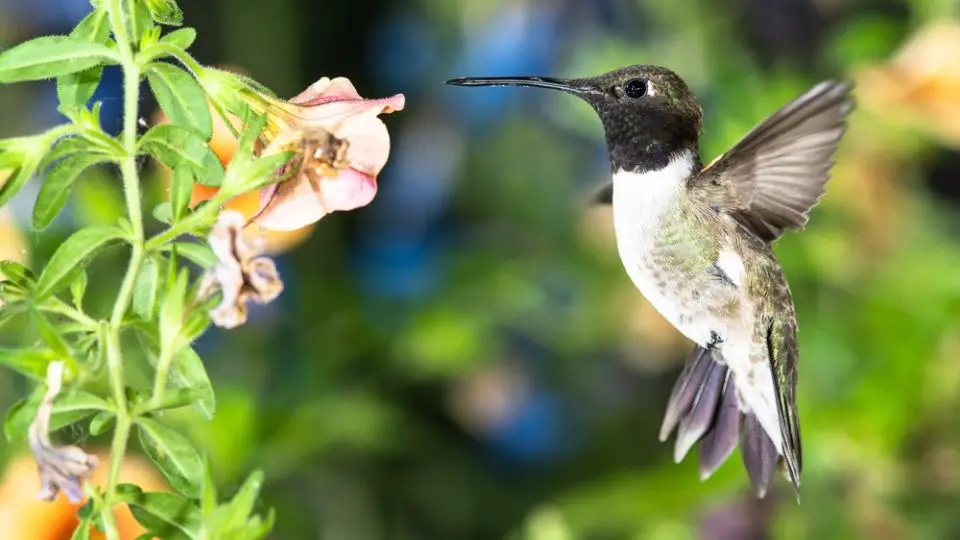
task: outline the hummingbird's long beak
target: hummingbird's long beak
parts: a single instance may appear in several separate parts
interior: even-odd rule
[[[521,77],[488,77],[484,78],[472,77],[457,78],[446,81],[447,84],[458,86],[517,86],[553,89],[581,96],[599,93],[598,89],[592,85],[586,84],[576,80],[568,80],[546,77],[525,76]]]

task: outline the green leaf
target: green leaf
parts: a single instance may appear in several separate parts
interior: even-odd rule
[[[0,261],[0,274],[13,283],[25,290],[29,290],[36,282],[36,275],[26,266],[18,262],[10,260]]]
[[[146,4],[154,20],[158,23],[166,25],[178,26],[182,24],[183,20],[183,14],[175,0],[146,0]]]
[[[100,82],[102,71],[102,66],[95,66],[77,72],[61,76],[57,80],[57,92],[61,107],[66,110],[83,108],[93,95]],[[94,10],[77,25],[71,33],[69,37],[106,45],[110,40],[110,28],[106,10]]]
[[[54,402],[53,414],[61,414],[70,415],[84,411],[88,415],[98,411],[113,413],[112,407],[103,399],[93,394],[83,391],[78,390],[65,392],[57,396]]]
[[[173,409],[189,406],[195,403],[202,398],[202,393],[200,390],[191,388],[175,388],[166,391],[161,402],[156,406],[151,406],[148,401],[143,412],[149,412]]]
[[[199,398],[194,404],[194,408],[206,419],[212,419],[215,411],[215,394],[201,359],[191,347],[187,346],[175,354],[168,377],[168,384],[175,388],[187,388],[196,392]],[[153,329],[138,325],[138,336],[145,351],[149,362],[156,368],[160,347],[159,341]]]
[[[81,71],[113,59],[115,53],[104,45],[66,36],[45,36],[30,40],[5,51],[0,56],[0,82],[5,83],[47,79]]]
[[[202,456],[202,462],[204,474],[204,480],[201,491],[200,498],[201,511],[204,516],[209,516],[217,507],[217,491],[210,460],[208,455]]]
[[[157,300],[159,295],[161,268],[160,262],[154,257],[148,257],[144,262],[139,274],[135,283],[132,302],[133,310],[137,315],[145,321],[152,321],[156,313]]]
[[[169,44],[182,50],[188,49],[194,42],[197,36],[196,30],[188,27],[184,27],[167,34],[160,39],[160,42]]]
[[[140,142],[140,152],[151,154],[173,170],[182,165],[189,167],[194,174],[203,184],[219,186],[223,176],[223,170],[219,160],[198,132],[192,129],[174,124],[162,124],[153,127],[144,135]]]
[[[212,135],[212,120],[205,93],[195,78],[188,72],[172,64],[161,62],[153,62],[146,67],[146,75],[151,88],[161,108],[173,123],[188,126],[199,132],[204,140],[208,141]]]
[[[45,380],[48,363],[58,359],[59,355],[48,348],[17,348],[15,349],[0,349],[0,365],[10,368],[17,372],[40,381]]]
[[[36,306],[31,305],[29,309],[32,323],[37,329],[41,337],[44,342],[58,358],[65,360],[67,364],[64,372],[66,377],[72,378],[76,373],[76,366],[68,346],[57,329]]]
[[[90,540],[90,529],[92,525],[92,519],[86,518],[80,521],[76,528],[71,536],[71,540]]]
[[[151,213],[154,218],[158,221],[165,224],[171,224],[173,219],[172,207],[170,202],[165,201],[155,206]]]
[[[37,284],[35,291],[35,299],[41,300],[57,292],[63,288],[75,269],[86,265],[90,258],[110,243],[123,239],[125,235],[123,231],[116,227],[100,227],[85,228],[75,233],[60,245],[47,264]]]
[[[173,176],[170,191],[170,201],[172,213],[172,220],[176,222],[181,220],[188,210],[193,190],[193,179],[189,170],[185,167],[179,167],[173,171]]]
[[[70,156],[55,164],[44,180],[39,191],[33,210],[33,224],[35,228],[41,230],[46,228],[59,213],[66,203],[76,179],[87,169],[92,166],[107,160],[107,155],[95,153],[78,153]]]
[[[175,490],[190,498],[198,498],[203,480],[203,464],[198,452],[188,439],[174,430],[146,417],[141,417],[136,420],[139,427],[138,433],[141,444],[148,457],[153,461]]]
[[[243,167],[237,175],[235,183],[231,181],[229,175],[224,183],[229,183],[231,191],[238,193],[243,193],[259,189],[271,184],[277,183],[285,178],[277,174],[281,167],[288,163],[293,156],[293,152],[282,152],[261,157]],[[288,171],[288,175],[294,171]]]
[[[215,266],[219,261],[208,244],[196,242],[178,242],[172,245],[176,250],[177,254],[195,263],[205,269]]]
[[[70,285],[70,290],[73,303],[76,308],[82,311],[82,303],[88,282],[88,277],[86,271],[80,271],[77,276]]]
[[[159,334],[161,351],[172,350],[171,354],[177,352],[183,345],[180,335],[184,320],[185,297],[189,278],[188,270],[184,268],[179,272],[173,285],[166,291],[160,311],[159,322]],[[162,352],[160,356],[165,356]]]
[[[99,411],[91,420],[89,430],[91,435],[98,436],[106,432],[113,424],[116,418],[114,412],[110,411]]]
[[[138,0],[134,2],[125,2],[126,5],[133,4],[134,10],[133,17],[127,16],[125,17],[128,28],[131,41],[135,42],[139,42],[144,35],[152,31],[155,26],[150,11],[143,0]]]
[[[222,530],[226,532],[244,528],[247,524],[250,514],[253,510],[256,499],[261,489],[264,478],[263,472],[258,470],[250,474],[238,492],[230,502],[223,518],[222,526]]]
[[[23,186],[33,175],[37,168],[42,158],[42,154],[21,156],[10,152],[0,154],[0,170],[11,170],[14,172],[0,186],[0,206],[4,206],[20,191]]]
[[[203,521],[199,509],[189,500],[175,493],[161,492],[131,494],[129,502],[132,513],[139,523],[149,530],[154,536],[168,540],[199,540],[202,536]]]
[[[79,421],[93,414],[99,410],[110,410],[110,406],[103,400],[87,392],[76,391],[61,394],[55,399],[50,421],[50,430],[55,431]],[[26,438],[29,426],[33,421],[40,404],[46,391],[46,386],[40,383],[29,397],[17,401],[8,411],[4,423],[4,430],[7,440],[11,442],[16,442]]]

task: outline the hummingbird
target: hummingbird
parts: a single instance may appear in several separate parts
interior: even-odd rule
[[[533,76],[458,78],[446,82],[458,86],[519,86],[552,89],[577,96],[590,104],[602,122],[612,175],[591,197],[597,204],[611,204],[619,258],[632,283],[666,320],[695,344],[669,398],[658,438],[663,442],[675,431],[674,459],[678,464],[698,442],[700,480],[707,480],[727,459],[739,443],[743,463],[757,497],[764,498],[778,469],[785,475],[800,498],[802,450],[796,395],[799,356],[795,307],[785,274],[771,246],[787,230],[802,230],[808,222],[810,212],[824,194],[834,154],[846,128],[846,119],[854,106],[849,83],[829,80],[813,86],[751,129],[735,146],[704,167],[699,154],[703,110],[688,84],[672,70],[656,65],[633,65],[590,78],[566,79]]]

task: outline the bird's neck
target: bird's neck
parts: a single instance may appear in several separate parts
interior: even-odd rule
[[[699,147],[695,141],[680,144],[661,139],[640,138],[632,141],[620,142],[609,144],[611,172],[624,171],[639,174],[658,171],[670,166],[674,161],[691,161],[691,174],[698,172],[702,166],[699,157]]]

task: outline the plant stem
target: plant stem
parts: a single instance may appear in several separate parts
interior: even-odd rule
[[[132,298],[134,286],[144,258],[144,237],[139,179],[136,166],[137,144],[137,125],[140,81],[141,75],[123,19],[122,0],[110,0],[109,13],[111,24],[122,60],[124,75],[124,102],[122,144],[125,154],[120,166],[126,206],[132,230],[130,262],[116,299],[110,319],[107,337],[109,382],[117,413],[116,425],[110,451],[108,477],[102,515],[108,540],[120,540],[113,512],[113,507],[116,501],[116,487],[128,440],[131,422],[124,389],[123,358],[121,340],[121,327]],[[131,9],[127,15],[132,19],[134,15]]]

